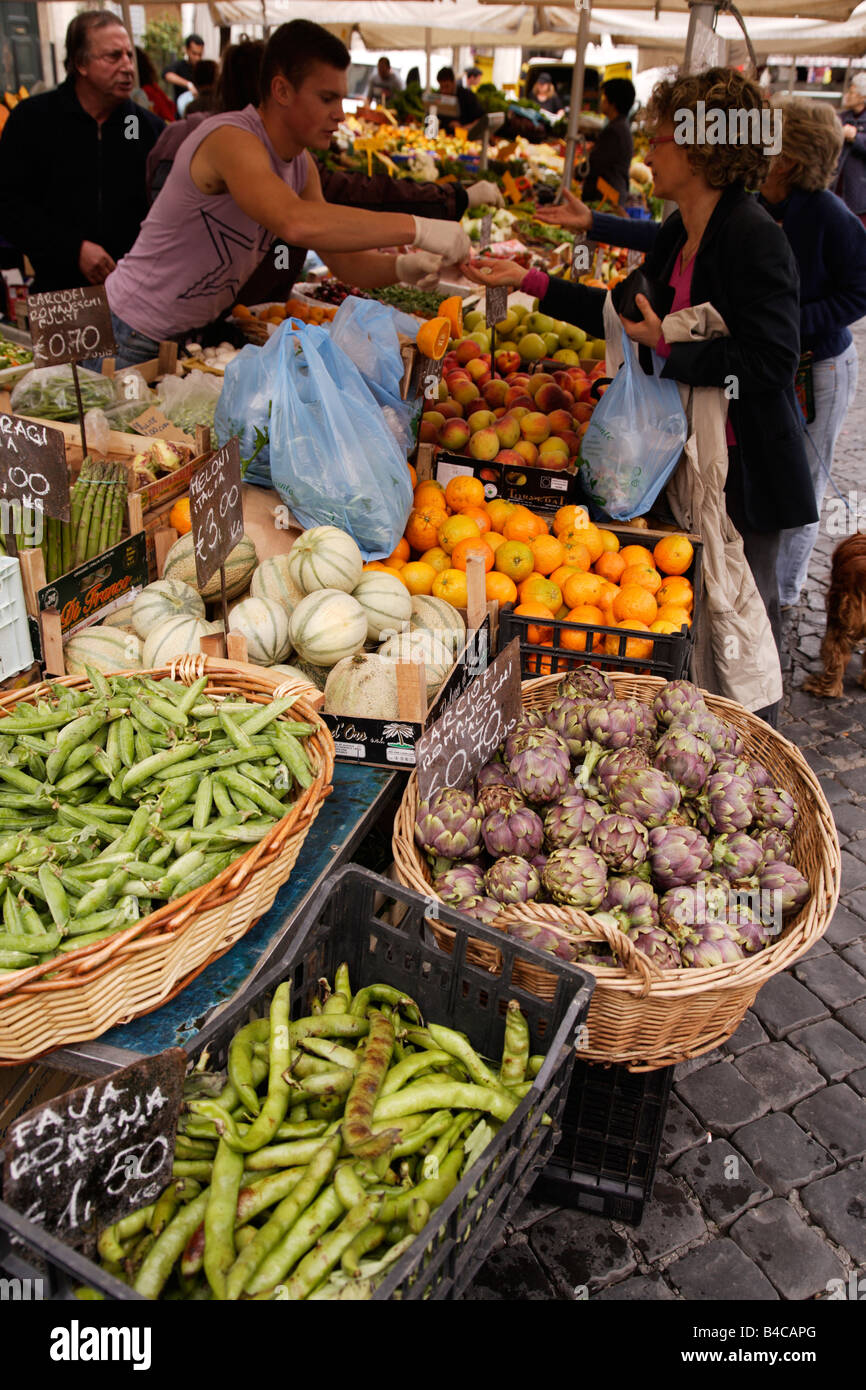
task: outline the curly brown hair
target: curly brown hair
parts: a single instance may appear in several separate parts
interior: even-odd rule
[[[714,66],[702,72],[679,75],[672,79],[660,81],[654,88],[647,107],[648,122],[656,127],[668,121],[676,124],[683,119],[681,113],[689,112],[698,124],[700,102],[706,118],[717,109],[727,114],[757,112],[755,124],[759,124],[762,112],[770,107],[757,84],[731,68]],[[745,128],[745,140],[741,143],[712,143],[685,142],[688,161],[694,172],[700,174],[711,188],[720,188],[739,183],[750,189],[759,187],[769,171],[769,159],[763,152],[763,140],[750,141],[750,122],[747,116],[742,123]]]
[[[788,177],[788,185],[812,192],[826,189],[833,181],[844,140],[841,124],[834,109],[827,103],[800,97],[789,96],[777,98],[774,102],[782,117],[782,153],[795,163]]]

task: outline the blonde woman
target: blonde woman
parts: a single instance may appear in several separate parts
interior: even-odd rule
[[[807,423],[807,452],[819,512],[830,478],[836,442],[856,390],[858,361],[849,326],[866,313],[866,228],[835,194],[828,192],[845,138],[837,116],[824,103],[794,96],[777,101],[782,117],[782,149],[771,161],[769,173],[761,187],[761,203],[785,232],[797,260],[800,276],[800,342],[805,395],[813,419]],[[797,605],[820,522],[782,531],[777,568],[782,608]]]

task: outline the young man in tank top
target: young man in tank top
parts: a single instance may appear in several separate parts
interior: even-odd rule
[[[427,287],[438,278],[440,263],[456,264],[470,255],[470,241],[458,224],[404,214],[373,212],[324,202],[318,171],[307,150],[326,149],[342,117],[349,54],[342,42],[319,26],[301,19],[278,27],[268,42],[263,59],[260,106],[216,115],[202,122],[181,146],[172,169],[135,242],[105,283],[118,347],[118,368],[156,356],[159,341],[200,329],[231,307],[239,290],[263,259],[274,236],[290,244],[314,248],[338,278],[368,289],[401,281]],[[379,247],[418,247],[416,254],[383,253]]]

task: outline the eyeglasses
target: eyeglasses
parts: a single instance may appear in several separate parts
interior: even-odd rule
[[[648,144],[649,150],[654,150],[658,145],[665,143],[675,142],[675,136],[663,137],[650,137]]]

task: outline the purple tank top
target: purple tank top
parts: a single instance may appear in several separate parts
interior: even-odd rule
[[[256,108],[251,104],[241,111],[224,113],[204,119],[182,142],[171,171],[134,244],[104,283],[112,312],[138,332],[157,341],[201,328],[216,318],[233,304],[240,288],[258,267],[274,236],[243,212],[228,193],[209,195],[198,190],[190,175],[190,163],[200,144],[214,129],[227,125],[250,131],[266,146],[274,172],[299,196],[306,185],[308,166],[306,152],[287,162],[278,158]]]

